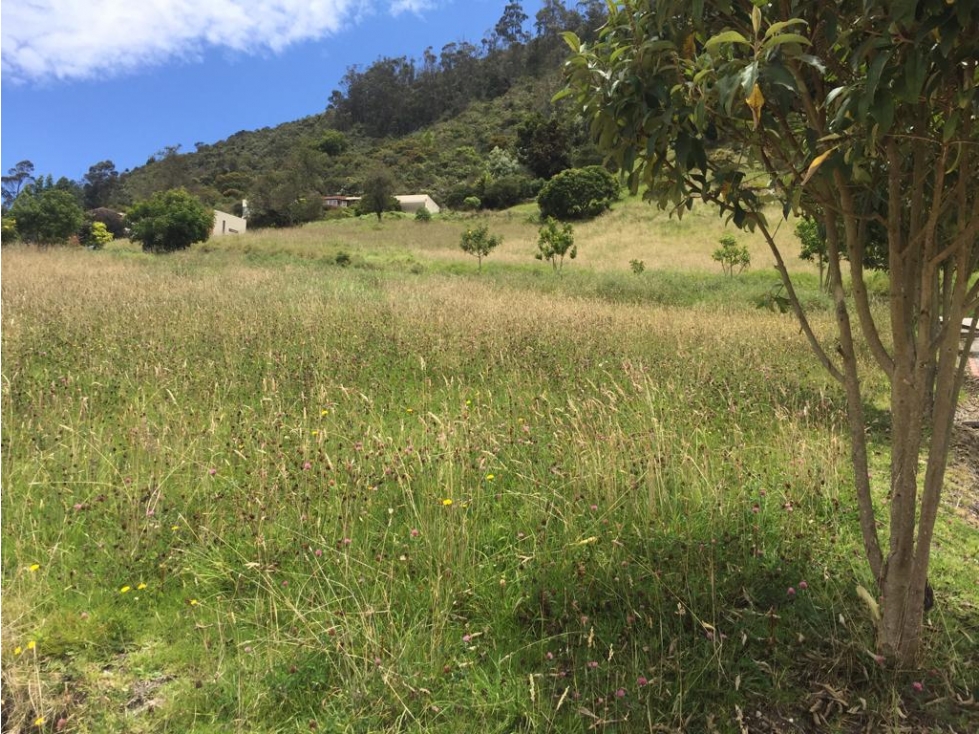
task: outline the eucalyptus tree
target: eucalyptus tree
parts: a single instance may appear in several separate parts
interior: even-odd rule
[[[932,542],[959,395],[975,326],[968,331],[965,352],[960,352],[960,325],[969,317],[979,322],[979,285],[973,277],[979,263],[979,94],[979,2],[975,0],[837,0],[828,2],[743,0],[621,0],[611,3],[608,22],[593,45],[569,34],[568,94],[575,96],[598,143],[625,170],[634,191],[645,184],[648,198],[679,215],[699,200],[713,205],[738,227],[758,231],[769,243],[791,304],[817,359],[839,383],[846,395],[854,479],[864,549],[883,604],[866,595],[878,620],[878,648],[884,656],[899,664],[911,663],[919,652]],[[825,231],[837,335],[829,341],[817,334],[796,294],[773,235],[772,204],[787,218],[792,212],[814,218]],[[890,484],[887,502],[879,506],[871,490],[859,344],[863,340],[890,384]],[[891,288],[886,314],[873,310],[865,279],[864,250],[874,227],[884,236]],[[724,155],[718,143],[745,153],[741,156]],[[877,523],[888,513],[884,544]],[[853,296],[845,294],[843,272],[847,273]]]

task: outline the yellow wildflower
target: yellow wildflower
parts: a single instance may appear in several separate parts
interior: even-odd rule
[[[34,724],[35,727],[39,727],[43,726],[46,720],[44,716],[40,716],[35,719]]]
[[[137,590],[142,590],[147,588],[147,586],[145,583],[141,583],[137,586]]]
[[[453,504],[453,500],[451,498],[447,498],[442,500],[442,504],[447,507],[452,505]]]
[[[32,640],[27,643],[26,647],[28,650],[32,650],[36,648],[36,641]]]
[[[29,567],[29,571],[33,573],[34,572],[38,571],[40,568],[40,564],[34,563]]]
[[[23,651],[22,647],[18,646],[17,645],[14,649],[13,654],[16,656],[21,655]]]
[[[119,593],[125,594],[131,591],[131,587],[129,585],[125,585],[120,588]]]
[[[492,481],[495,479],[495,475],[491,473],[490,473],[486,475],[486,480],[488,481]]]

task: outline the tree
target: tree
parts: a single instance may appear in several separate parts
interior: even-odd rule
[[[364,213],[375,213],[380,223],[383,213],[390,209],[390,201],[394,195],[395,185],[393,177],[387,169],[379,168],[370,173],[364,182],[363,189],[363,194],[360,204],[360,210]]]
[[[535,255],[536,259],[550,262],[554,271],[559,273],[563,268],[564,260],[566,256],[570,259],[575,259],[577,254],[577,248],[574,244],[573,230],[571,224],[566,224],[559,230],[557,221],[549,216],[539,231],[538,246],[538,251]]]
[[[769,243],[791,305],[815,354],[846,394],[854,479],[864,550],[882,598],[877,646],[884,657],[901,665],[912,664],[919,653],[930,555],[958,397],[975,326],[960,356],[960,325],[967,314],[979,321],[979,283],[969,281],[979,265],[979,94],[979,6],[976,2],[848,0],[820,3],[683,2],[626,0],[612,6],[608,23],[595,45],[583,45],[570,35],[569,87],[597,139],[627,173],[633,189],[648,185],[647,197],[680,215],[698,199],[713,205],[739,227],[757,230]],[[796,212],[813,217],[824,227],[838,338],[827,344],[815,333],[795,292],[766,215],[766,203],[778,204],[784,217]],[[890,468],[888,546],[880,544],[877,508],[868,473],[864,401],[857,341],[860,333],[890,384]],[[883,229],[891,284],[888,313],[882,318],[871,309],[864,271],[864,247],[872,224]],[[743,157],[721,156],[717,140],[745,152]],[[847,267],[853,297],[844,294],[842,272]]]
[[[495,25],[490,41],[491,50],[506,49],[514,45],[527,43],[530,39],[530,35],[523,28],[528,18],[519,2],[509,2],[504,8],[502,15]]]
[[[721,264],[723,272],[729,277],[742,272],[750,266],[750,254],[745,246],[739,246],[735,237],[730,234],[725,234],[719,239],[720,246],[712,254],[712,259]]]
[[[10,209],[10,215],[15,219],[18,235],[23,241],[39,244],[59,244],[67,242],[69,238],[77,233],[83,222],[83,212],[74,195],[69,191],[52,186],[36,192],[30,188],[21,192]]]
[[[24,187],[34,182],[34,164],[29,160],[23,160],[8,170],[8,174],[2,177],[2,204],[4,211],[9,210]]]
[[[619,186],[613,175],[600,166],[589,166],[582,169],[569,169],[558,174],[543,186],[538,196],[538,203],[543,217],[553,217],[560,220],[571,220],[592,218],[604,212],[619,195]]]
[[[481,267],[482,259],[487,256],[494,249],[502,243],[502,236],[489,234],[488,225],[481,225],[477,227],[468,229],[462,234],[460,245],[461,249],[468,254],[476,256],[478,260],[478,270],[481,271]]]
[[[539,113],[533,113],[525,117],[517,127],[517,136],[516,151],[519,161],[529,168],[536,177],[547,180],[560,172],[571,167],[571,151],[570,134],[566,127],[556,118],[547,119]]]
[[[150,199],[136,203],[127,214],[126,220],[130,228],[130,240],[141,242],[144,252],[165,253],[188,248],[191,244],[208,240],[213,226],[214,213],[183,188],[156,193]]]
[[[105,160],[91,166],[83,178],[84,205],[86,209],[93,209],[107,207],[113,200],[120,187],[119,175],[112,160]]]

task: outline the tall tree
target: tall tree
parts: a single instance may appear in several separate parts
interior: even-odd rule
[[[679,215],[699,199],[719,208],[738,226],[760,231],[769,244],[798,319],[815,355],[846,393],[855,488],[865,553],[882,598],[877,642],[882,655],[902,665],[913,663],[919,651],[932,542],[952,433],[955,409],[979,315],[979,284],[970,278],[979,266],[979,9],[977,1],[788,0],[778,3],[718,0],[692,4],[678,0],[619,0],[597,44],[587,45],[570,38],[569,84],[599,143],[628,174],[633,188],[648,185],[648,197]],[[835,340],[820,339],[797,297],[765,211],[771,198],[786,217],[795,211],[817,219],[825,228],[837,326]],[[869,479],[859,334],[890,383],[890,479],[885,547],[878,532],[879,510]],[[868,227],[884,229],[891,287],[887,314],[872,310],[863,266]],[[964,353],[959,351],[960,326],[967,315],[973,318]],[[747,157],[718,155],[718,138],[746,153]],[[843,290],[843,268],[847,268],[853,297]]]
[[[527,43],[530,39],[530,35],[524,28],[528,18],[520,2],[509,2],[504,8],[502,15],[496,24],[489,40],[490,49],[494,51],[506,49],[514,45]]]
[[[84,205],[87,210],[103,207],[108,207],[119,187],[119,175],[114,164],[111,160],[105,160],[91,166],[83,177]]]
[[[24,187],[34,182],[34,164],[29,160],[24,160],[17,163],[15,166],[8,170],[8,174],[2,177],[2,205],[4,210],[9,209]]]

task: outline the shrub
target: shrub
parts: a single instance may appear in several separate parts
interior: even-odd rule
[[[100,249],[113,240],[113,236],[104,223],[97,221],[86,221],[82,226],[79,232],[79,239],[81,244],[92,249]]]
[[[577,249],[574,243],[573,229],[570,224],[566,224],[559,230],[557,221],[549,216],[539,231],[538,251],[535,255],[536,259],[549,261],[555,271],[560,271],[563,267],[565,256],[572,260],[576,257]]]
[[[463,208],[468,211],[476,211],[480,209],[482,205],[480,198],[476,196],[467,196],[463,201]]]
[[[432,215],[430,211],[427,208],[423,207],[416,211],[415,216],[415,221],[422,223],[427,223],[431,221]]]
[[[495,235],[491,236],[486,225],[482,225],[468,230],[462,234],[460,246],[462,250],[477,257],[480,271],[482,259],[487,256],[490,252],[502,242],[502,236]]]
[[[551,217],[561,220],[576,220],[594,217],[605,211],[619,196],[619,186],[614,176],[601,166],[590,166],[585,168],[565,170],[555,176],[542,187],[538,196],[538,202],[542,217]]]
[[[630,267],[632,272],[636,275],[640,275],[644,272],[645,268],[645,264],[643,260],[634,259],[630,261]]]
[[[114,210],[103,207],[88,210],[85,215],[86,220],[93,222],[100,222],[105,225],[107,231],[111,233],[114,238],[120,238],[125,236],[125,220],[122,214]]]
[[[187,248],[193,243],[207,240],[213,227],[214,213],[183,188],[156,193],[151,199],[137,203],[128,213],[127,222],[131,229],[130,239],[141,242],[144,252],[165,253]]]
[[[488,178],[483,182],[481,201],[482,207],[489,209],[504,209],[515,205],[530,197],[532,180],[522,175],[512,175],[501,178]]]
[[[745,246],[739,246],[736,239],[733,235],[727,234],[720,238],[721,247],[714,251],[711,258],[720,263],[725,274],[732,277],[737,271],[738,275],[750,265],[750,255]]]

